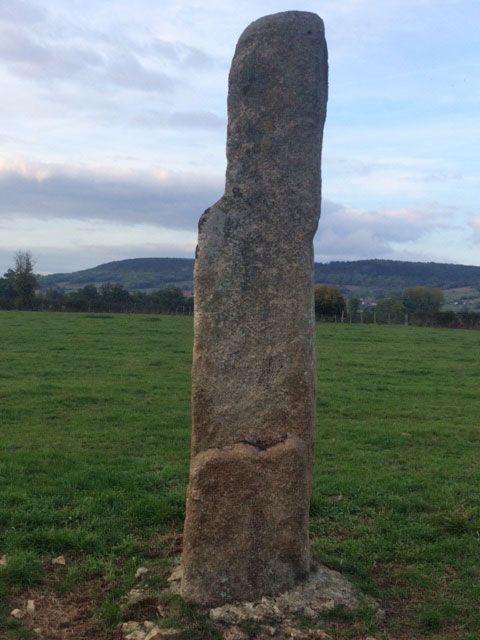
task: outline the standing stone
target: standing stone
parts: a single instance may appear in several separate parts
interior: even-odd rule
[[[188,600],[208,606],[236,600],[250,600],[287,589],[309,572],[308,515],[311,486],[315,400],[315,365],[313,295],[313,238],[319,220],[321,192],[320,158],[327,97],[327,53],[322,20],[314,13],[292,11],[266,16],[249,25],[239,40],[229,75],[227,165],[225,195],[201,216],[194,276],[195,306],[192,407],[193,413],[192,453],[184,535],[182,594]]]

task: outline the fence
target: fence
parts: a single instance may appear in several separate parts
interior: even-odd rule
[[[411,314],[405,314],[393,316],[383,314],[379,314],[374,311],[360,311],[354,314],[343,313],[340,315],[329,316],[321,315],[316,318],[318,322],[362,324],[401,324],[407,326],[420,326],[444,328],[480,329],[480,313],[472,312],[464,312],[456,313],[452,311],[438,312],[433,313],[429,312],[419,312]]]

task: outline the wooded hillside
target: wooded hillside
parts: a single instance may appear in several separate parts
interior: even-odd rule
[[[315,263],[315,283],[336,284],[346,295],[353,292],[357,295],[377,298],[415,286],[437,287],[444,290],[466,288],[480,289],[480,267],[449,264],[412,262],[385,260],[363,260],[346,262]],[[137,258],[106,263],[90,269],[64,274],[56,274],[40,277],[41,288],[57,288],[65,290],[74,290],[89,284],[99,285],[108,282],[121,285],[131,291],[146,291],[174,287],[178,287],[186,292],[192,291],[193,259],[173,258]]]

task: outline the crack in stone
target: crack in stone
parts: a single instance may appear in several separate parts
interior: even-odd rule
[[[273,442],[258,440],[260,441],[253,441],[243,440],[233,444],[242,444],[251,446],[255,447],[258,451],[265,451],[281,444],[285,443],[289,436],[285,435],[284,437],[280,439]]]
[[[207,453],[209,451],[228,451],[239,445],[249,446],[254,448],[258,451],[266,451],[287,442],[290,437],[286,435],[272,442],[260,440],[256,441],[242,440],[226,444],[222,446],[213,446],[198,452],[194,457]]]

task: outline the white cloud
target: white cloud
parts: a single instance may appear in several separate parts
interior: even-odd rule
[[[45,253],[46,247],[54,254],[62,254],[62,248],[51,246],[52,232],[72,249],[72,270],[79,268],[76,261],[90,241],[94,246],[111,247],[104,255],[128,257],[151,255],[150,238],[157,235],[160,242],[154,245],[170,255],[192,255],[195,242],[197,222],[203,210],[215,202],[223,192],[223,180],[218,177],[199,174],[174,173],[160,169],[141,171],[116,167],[95,169],[72,165],[59,165],[16,159],[0,159],[0,223],[3,227],[2,236],[14,246],[16,237]],[[349,206],[324,199],[319,229],[315,241],[316,259],[320,261],[372,258],[421,259],[423,253],[415,248],[415,243],[451,227],[451,212],[435,206],[422,208],[417,207],[368,209]],[[425,254],[422,259],[431,259],[431,253]],[[100,249],[89,258],[102,254]]]
[[[0,0],[0,82],[4,88],[0,108],[2,153],[40,158],[42,162],[0,160],[0,223],[12,222],[11,246],[19,249],[14,225],[19,216],[35,216],[57,234],[57,248],[71,240],[60,220],[79,221],[85,226],[95,216],[120,243],[128,244],[113,227],[149,224],[162,233],[167,229],[194,232],[200,212],[222,193],[225,158],[225,113],[228,67],[239,35],[249,22],[265,14],[292,9],[290,0],[209,0],[141,0],[131,1]],[[480,239],[478,217],[469,222],[466,212],[478,210],[479,119],[478,32],[479,0],[444,0],[438,12],[438,0],[341,0],[302,0],[297,9],[319,12],[325,20],[330,62],[330,93],[323,159],[324,192],[335,204],[326,202],[316,242],[318,259],[408,257],[407,250],[430,257],[441,245],[445,256],[462,263],[466,244]],[[108,247],[97,224],[92,241]],[[130,244],[138,252],[148,238]],[[479,262],[473,248],[469,260]]]
[[[117,31],[111,24],[105,31],[85,22],[80,26],[43,11],[35,12],[33,5],[29,5],[32,20],[23,20],[23,12],[27,10],[27,2],[18,2],[11,11],[0,10],[0,62],[10,75],[29,78],[42,87],[44,91],[56,92],[58,82],[71,85],[76,83],[86,88],[113,86],[129,90],[160,93],[173,91],[176,86],[184,82],[185,69],[196,73],[211,69],[215,64],[214,57],[200,48],[176,40],[171,42],[157,38],[146,29],[140,38],[135,38],[135,30],[131,36],[124,27]]]
[[[7,220],[17,216],[49,220],[57,218],[86,220],[93,219],[129,224],[147,223],[173,229],[194,229],[203,210],[217,200],[223,190],[223,181],[215,176],[173,173],[160,169],[153,169],[149,172],[118,168],[104,168],[96,169],[67,165],[56,165],[38,162],[0,158],[0,219]]]
[[[401,248],[409,243],[417,241],[440,229],[444,229],[448,221],[449,212],[434,207],[422,209],[416,208],[370,210],[343,205],[324,199],[322,203],[322,213],[315,241],[316,259],[320,261],[337,260],[350,260],[376,258],[385,258],[400,259],[400,254],[404,254]]]

